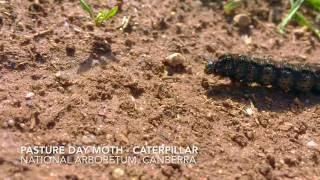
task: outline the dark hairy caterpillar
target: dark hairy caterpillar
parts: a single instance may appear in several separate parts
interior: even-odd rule
[[[225,77],[229,77],[232,81],[236,81],[250,84],[251,83],[257,83],[263,86],[267,86],[278,87],[285,91],[312,92],[320,93],[320,67],[315,64],[291,64],[283,62],[277,62],[269,58],[260,58],[243,55],[233,54],[224,54],[214,61],[209,61],[205,68],[205,73],[209,74],[213,74]]]

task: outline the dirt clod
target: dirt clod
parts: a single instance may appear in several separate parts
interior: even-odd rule
[[[288,165],[290,167],[298,165],[298,163],[299,163],[297,159],[291,156],[288,156],[284,158],[284,163]]]
[[[110,43],[109,45],[106,41],[102,40],[96,40],[98,41],[94,41],[92,45],[92,52],[98,55],[103,55],[111,53],[112,50],[111,49]]]
[[[66,48],[66,52],[67,56],[74,56],[76,51],[76,48],[72,45],[68,45]]]
[[[251,23],[252,20],[251,19],[249,15],[247,14],[236,14],[238,15],[234,16],[233,21],[234,19],[235,24],[242,28],[244,28],[248,27]]]
[[[267,161],[269,165],[273,168],[277,167],[276,166],[276,161],[274,156],[270,155],[267,156]]]
[[[244,136],[237,134],[234,135],[230,138],[240,146],[243,147],[247,146],[248,142],[246,138]]]
[[[267,177],[270,176],[271,171],[272,169],[269,165],[265,164],[262,164],[259,168],[259,172],[263,175]]]
[[[68,180],[78,180],[79,179],[77,175],[71,174],[69,175],[65,175],[65,178]]]
[[[126,85],[125,86],[129,88],[132,95],[137,98],[138,97],[142,95],[145,91],[143,86],[142,86],[137,82],[133,82],[135,83],[131,83]]]

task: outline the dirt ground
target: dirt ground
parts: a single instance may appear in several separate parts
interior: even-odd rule
[[[121,3],[114,1],[90,1],[95,9],[110,8],[118,3],[122,10],[111,20],[97,28],[75,0],[0,0],[0,179],[107,179],[118,178],[114,175],[115,169],[123,171],[119,179],[308,179],[315,180],[320,178],[320,97],[312,94],[297,95],[257,86],[245,87],[230,84],[229,79],[206,75],[203,70],[207,60],[229,52],[236,53],[266,55],[279,59],[304,61],[314,63],[320,60],[320,44],[318,39],[309,32],[294,24],[287,27],[287,36],[282,36],[275,31],[277,24],[287,11],[289,6],[287,1],[252,1],[235,13],[248,13],[251,20],[250,25],[244,29],[234,25],[233,18],[235,14],[226,15],[223,11],[223,1],[175,0],[132,0]],[[195,145],[200,148],[196,164],[188,165],[162,164],[135,165],[119,164],[87,165],[49,164],[25,165],[19,163],[19,147],[32,144],[44,145],[93,144],[97,145],[108,144],[130,147],[136,145],[158,145],[162,144],[180,146]],[[185,57],[184,68],[178,70],[163,63],[165,58],[173,53],[180,53]],[[124,16],[130,17],[129,25],[125,29],[120,29]]]

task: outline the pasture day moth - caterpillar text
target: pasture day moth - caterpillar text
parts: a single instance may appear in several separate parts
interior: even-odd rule
[[[224,77],[229,77],[233,81],[237,81],[249,84],[252,83],[257,83],[261,85],[266,86],[278,87],[285,91],[290,91],[307,92],[312,91],[316,93],[320,93],[320,66],[316,64],[292,64],[284,62],[279,62],[275,61],[270,58],[260,58],[243,55],[233,54],[224,54],[214,61],[209,61],[205,68],[205,73],[218,75]]]

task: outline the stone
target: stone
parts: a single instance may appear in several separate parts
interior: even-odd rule
[[[317,149],[319,145],[314,141],[312,140],[310,141],[308,141],[307,144],[306,144],[308,148],[313,149]]]
[[[28,92],[25,97],[27,99],[32,99],[32,96],[33,98],[35,94],[32,92]]]
[[[115,168],[112,172],[112,177],[116,179],[120,179],[121,177],[125,175],[125,171],[121,168]]]
[[[185,61],[185,57],[180,53],[174,53],[170,55],[165,58],[165,63],[170,66],[175,67],[180,65],[184,65]]]

